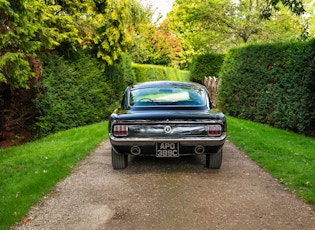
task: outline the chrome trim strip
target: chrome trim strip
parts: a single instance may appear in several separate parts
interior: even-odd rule
[[[111,133],[109,135],[111,144],[115,146],[128,146],[141,145],[154,145],[158,142],[178,142],[182,145],[191,146],[199,145],[208,146],[214,146],[223,145],[225,141],[226,137],[226,133],[225,132],[219,137],[192,137],[176,139],[172,138],[167,138],[163,137],[159,138],[155,137],[156,138],[118,138],[114,137]]]
[[[166,119],[168,120],[159,120],[161,121],[153,120],[115,120],[113,121],[113,125],[116,124],[154,124],[173,124],[171,123],[178,124],[203,124],[207,123],[214,124],[219,124],[223,125],[224,124],[222,120],[207,119],[199,120],[188,120],[190,119],[184,120],[172,120]]]

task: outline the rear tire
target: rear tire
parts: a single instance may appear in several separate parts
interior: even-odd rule
[[[122,154],[117,153],[112,147],[111,151],[112,157],[112,165],[114,169],[125,169],[127,167],[128,163],[128,155]]]
[[[222,157],[223,153],[222,148],[220,151],[214,154],[206,154],[206,167],[212,169],[220,169],[222,162]]]

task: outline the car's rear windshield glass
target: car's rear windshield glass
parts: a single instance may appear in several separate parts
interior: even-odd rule
[[[130,91],[130,106],[163,106],[167,105],[172,106],[200,106],[206,104],[205,99],[204,91],[199,89],[187,88],[146,88],[142,89],[134,89]]]

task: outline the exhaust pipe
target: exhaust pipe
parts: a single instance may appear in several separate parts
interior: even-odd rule
[[[141,151],[140,147],[136,146],[132,146],[134,147],[131,147],[130,152],[131,154],[136,156],[139,155],[140,155]]]
[[[204,153],[205,152],[205,148],[201,145],[197,145],[195,148],[195,154],[198,154],[199,155]]]

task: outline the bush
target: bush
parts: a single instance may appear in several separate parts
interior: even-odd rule
[[[43,70],[42,81],[36,86],[38,94],[34,102],[40,113],[34,128],[37,137],[42,137],[50,133],[98,122],[102,120],[106,120],[112,112],[119,104],[124,91],[127,86],[136,82],[160,80],[176,80],[189,81],[189,76],[187,71],[183,71],[168,67],[149,65],[131,64],[131,60],[129,56],[124,53],[120,62],[112,66],[105,66],[103,62],[94,57],[87,51],[80,50],[69,58],[55,54],[50,56],[42,55],[40,56],[43,66]]]
[[[199,55],[195,57],[194,58],[190,68],[191,74],[190,80],[199,83],[203,84],[204,80],[204,77],[207,77],[218,76],[222,64],[224,60],[225,55],[221,54],[213,53],[209,53],[205,54]]]
[[[229,51],[223,64],[220,76],[222,79],[222,84],[219,90],[219,106],[227,114],[237,117],[269,124],[279,128],[288,129],[302,133],[309,131],[314,123],[314,87],[315,81],[314,77],[315,63],[315,41],[309,41],[311,42],[297,43],[258,45],[253,45],[243,48],[233,49]]]
[[[75,58],[69,59],[54,54],[51,56],[41,56],[43,67],[43,72],[42,81],[37,86],[39,93],[35,101],[35,104],[40,113],[34,128],[39,138],[49,133],[94,123],[107,119],[117,104],[118,98],[120,99],[123,90],[130,74],[125,74],[124,69],[128,62],[122,61],[119,65],[109,68],[104,72],[104,64],[86,51],[78,51]]]
[[[131,64],[131,58],[127,54],[123,54],[121,59],[120,62],[114,65],[106,67],[104,73],[108,82],[110,83],[112,87],[112,92],[114,94],[110,96],[113,97],[114,95],[115,100],[121,100],[122,96],[123,93],[127,86],[133,83],[134,81],[135,76],[134,75],[134,71]]]
[[[139,82],[152,81],[161,80],[182,81],[189,81],[189,72],[187,71],[180,70],[173,68],[153,65],[137,64],[132,64],[133,69],[135,74],[135,78],[134,82]]]

